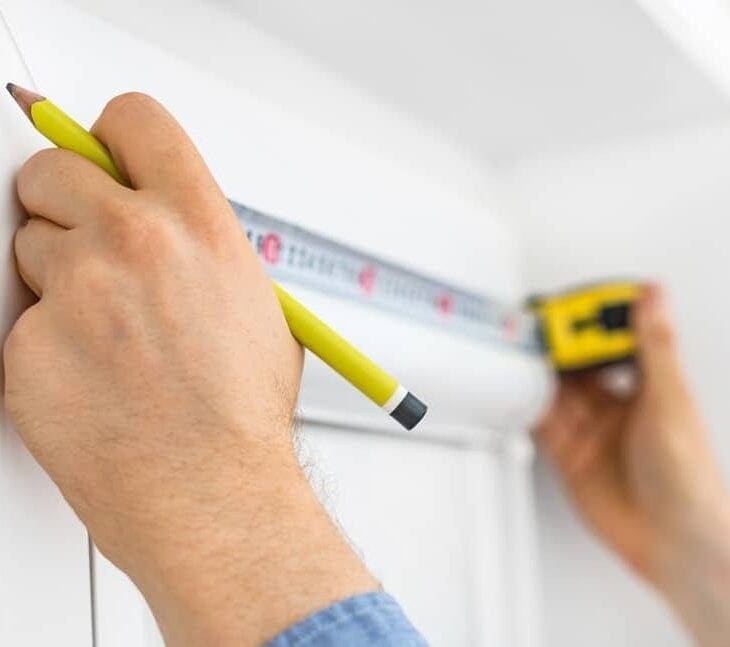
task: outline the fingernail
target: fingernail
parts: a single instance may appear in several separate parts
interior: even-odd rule
[[[640,301],[636,321],[636,328],[641,343],[653,346],[667,346],[672,343],[674,335],[674,328],[671,315],[666,296],[666,292],[662,286],[656,283],[646,285]]]
[[[651,282],[644,285],[641,296],[641,298],[645,303],[653,305],[659,305],[663,298],[663,290],[661,285],[656,282]]]
[[[662,319],[666,317],[668,311],[666,303],[666,294],[664,289],[659,283],[650,283],[645,288],[642,294],[640,308],[651,319]]]

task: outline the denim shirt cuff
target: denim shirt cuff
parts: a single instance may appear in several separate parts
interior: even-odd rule
[[[406,617],[396,600],[385,592],[371,592],[346,599],[319,611],[286,630],[267,644],[266,647],[426,647],[428,645]]]

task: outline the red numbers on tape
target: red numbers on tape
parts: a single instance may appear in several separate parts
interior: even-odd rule
[[[263,238],[261,245],[261,254],[266,262],[273,265],[277,264],[279,262],[282,245],[280,237],[274,233],[268,233]]]
[[[377,275],[375,267],[371,266],[367,266],[358,274],[358,282],[363,292],[367,294],[372,294],[375,288]]]
[[[452,295],[448,294],[442,294],[437,297],[435,304],[437,309],[442,315],[447,316],[451,315],[454,310],[454,300]]]

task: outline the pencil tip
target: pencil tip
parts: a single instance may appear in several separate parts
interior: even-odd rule
[[[31,110],[31,106],[36,102],[43,100],[44,97],[22,87],[12,83],[6,84],[6,88],[11,95],[15,100],[23,111],[32,122]]]

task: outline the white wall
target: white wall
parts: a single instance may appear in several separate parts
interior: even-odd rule
[[[527,283],[531,289],[548,289],[595,278],[620,275],[657,278],[670,287],[687,368],[710,426],[719,457],[730,476],[730,408],[728,404],[727,367],[730,356],[730,307],[725,288],[730,271],[728,240],[730,233],[730,123],[623,143],[612,147],[567,157],[538,160],[521,165],[504,176],[514,205],[514,220],[525,243],[524,267]],[[545,613],[550,645],[682,645],[683,638],[661,605],[588,538],[572,516],[545,470],[541,470],[537,484],[541,526]]]
[[[356,146],[361,152],[355,164],[348,154],[342,155],[335,175],[349,185],[328,187],[306,163],[306,155],[299,149],[282,158],[284,147],[269,136],[256,141],[265,169],[249,164],[244,188],[256,205],[306,221],[344,239],[400,256],[394,240],[379,240],[362,220],[382,209],[413,223],[422,221],[421,248],[405,251],[405,261],[481,289],[513,297],[519,289],[518,280],[489,277],[490,260],[480,251],[487,242],[472,234],[485,222],[496,232],[492,174],[408,119],[376,103],[341,79],[334,78],[291,50],[209,6],[203,12],[200,3],[134,0],[131,6],[102,0],[75,0],[159,46],[256,96],[256,100],[306,122],[309,140],[327,142],[327,158]],[[525,275],[531,288],[556,287],[589,278],[622,273],[654,276],[665,280],[675,293],[690,371],[726,465],[730,466],[730,442],[723,444],[721,432],[726,419],[722,360],[729,357],[730,341],[723,337],[728,306],[715,296],[725,271],[724,222],[729,205],[730,125],[629,143],[583,155],[524,164],[504,178],[505,195],[514,199],[515,225],[522,233]],[[551,645],[681,645],[681,634],[662,605],[582,532],[548,477],[541,470],[538,483],[547,630]],[[277,171],[286,193],[260,182],[262,176],[274,177],[275,155],[287,162]],[[508,231],[490,249],[509,258],[514,252]],[[43,85],[61,93],[62,84],[46,77]],[[214,156],[217,147],[200,133],[204,146]],[[338,222],[337,214],[360,214],[348,222]],[[113,82],[99,85],[100,91],[117,89]],[[199,24],[206,24],[208,38],[200,38]],[[450,250],[443,256],[442,240],[450,241]],[[439,235],[441,222],[451,226]]]
[[[518,282],[497,269],[513,263],[517,257],[514,239],[498,213],[491,169],[426,126],[371,95],[216,4],[197,0],[134,0],[121,4],[113,0],[69,0],[73,4],[130,32],[138,40],[155,47],[247,96],[252,109],[241,110],[236,130],[260,132],[242,158],[257,160],[262,170],[242,168],[240,183],[247,192],[237,198],[283,218],[298,219],[323,232],[473,288],[512,298],[519,292]],[[159,94],[153,75],[141,68],[97,86],[99,96],[123,89],[140,89]],[[291,142],[276,140],[276,134],[255,121],[262,110],[272,111],[274,124],[281,117],[296,122],[301,135]],[[192,133],[216,172],[214,145],[209,147],[204,131]],[[45,77],[42,84],[57,95],[63,93],[64,81]],[[481,242],[472,232],[482,222],[491,235]],[[186,106],[178,101],[170,105],[185,125]],[[70,106],[91,119],[97,106],[76,106]],[[262,186],[262,176],[279,177],[279,187]],[[384,238],[377,224],[390,220],[391,238]],[[413,223],[418,229],[408,232],[412,245],[404,245],[406,226]],[[46,25],[49,21],[38,8],[37,19]],[[16,0],[4,0],[10,6],[27,4]],[[320,160],[330,157],[336,162],[324,166]],[[127,76],[139,79],[129,86]],[[331,211],[339,216],[325,221]],[[251,176],[244,186],[244,171]],[[80,40],[94,41],[91,34]]]

